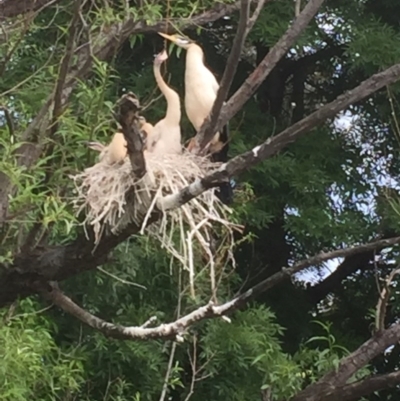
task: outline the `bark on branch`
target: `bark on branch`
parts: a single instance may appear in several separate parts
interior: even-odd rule
[[[137,123],[138,123],[140,104],[136,96],[131,92],[122,96],[117,105],[118,107],[117,119],[121,126],[127,145],[127,151],[131,164],[134,176],[140,179],[146,174],[146,166],[143,151],[143,143],[141,137],[140,130]]]
[[[400,371],[392,372],[391,373],[373,376],[344,386],[338,387],[332,391],[327,391],[320,394],[320,401],[350,401],[357,400],[374,392],[392,387],[394,387],[400,383]]]

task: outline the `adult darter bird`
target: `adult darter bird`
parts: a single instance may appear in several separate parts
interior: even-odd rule
[[[177,154],[182,152],[180,124],[181,116],[181,108],[179,96],[176,92],[167,85],[162,76],[160,69],[163,62],[168,59],[167,52],[164,50],[155,57],[153,67],[154,75],[159,88],[163,94],[167,102],[167,108],[165,117],[157,123],[155,124],[151,133],[147,139],[147,150],[152,153],[159,154],[163,154],[170,153]]]
[[[209,116],[217,95],[219,85],[214,75],[204,64],[204,52],[200,46],[188,38],[178,35],[169,35],[159,32],[160,35],[186,50],[185,85],[185,108],[188,118],[198,133],[205,119]],[[208,149],[212,156],[212,160],[216,162],[226,162],[228,159],[228,154],[229,146],[228,142],[229,138],[228,125],[225,125],[220,132],[216,133],[210,143]],[[231,203],[233,194],[232,188],[230,183],[220,184],[218,197],[225,203]]]

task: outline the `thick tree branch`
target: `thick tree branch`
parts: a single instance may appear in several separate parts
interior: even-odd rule
[[[322,262],[336,257],[354,255],[372,249],[380,249],[400,243],[400,237],[377,241],[355,247],[324,253],[324,252],[306,260],[299,262],[290,268],[285,268],[280,272],[275,274],[248,290],[244,293],[221,305],[217,306],[212,303],[201,307],[172,323],[164,324],[154,328],[132,327],[125,327],[106,322],[84,310],[63,294],[56,286],[52,285],[50,291],[47,284],[41,284],[39,291],[42,295],[61,308],[74,316],[91,327],[100,331],[104,334],[111,337],[121,339],[151,339],[158,338],[169,339],[181,335],[191,326],[195,323],[202,320],[224,316],[233,312],[244,305],[255,296],[267,290],[292,276],[296,273],[308,267],[317,265]]]
[[[338,387],[330,391],[325,391],[320,394],[319,400],[324,401],[350,401],[357,400],[374,392],[395,386],[400,384],[400,371],[391,372],[391,373],[373,376],[344,386]]]
[[[338,368],[324,375],[320,380],[315,383],[310,385],[291,399],[289,401],[326,401],[322,394],[325,392],[332,393],[332,400],[339,400],[340,393],[336,393],[336,399],[333,395],[339,386],[344,386],[349,379],[359,370],[366,365],[373,359],[385,351],[389,347],[397,343],[400,339],[400,324],[394,324],[393,326],[384,331],[378,332],[348,356],[342,359],[339,364]]]
[[[245,41],[248,22],[250,4],[250,0],[241,0],[240,17],[238,26],[231,51],[228,58],[227,62],[217,95],[209,116],[205,121],[197,134],[195,138],[195,144],[193,150],[194,153],[198,153],[202,149],[210,142],[214,134],[216,124],[217,124],[221,109],[226,99],[239,63],[241,52]]]
[[[260,162],[273,156],[285,147],[316,127],[328,119],[334,117],[341,111],[350,105],[360,101],[385,86],[393,83],[400,79],[400,64],[396,64],[382,72],[376,74],[369,78],[353,89],[341,95],[332,102],[327,104],[274,137],[268,138],[265,142],[249,151],[235,157],[228,162],[224,164],[215,172],[201,179],[197,180],[182,190],[178,193],[165,196],[162,200],[159,201],[159,206],[165,210],[177,208],[184,204],[208,189],[215,187],[220,183],[225,182],[231,177],[247,170]]]

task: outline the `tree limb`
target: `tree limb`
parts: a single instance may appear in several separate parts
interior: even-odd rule
[[[325,0],[310,0],[300,14],[282,37],[269,52],[253,72],[245,81],[242,85],[228,101],[222,109],[215,130],[216,133],[236,114],[251,97],[269,74],[281,59],[294,44],[304,31]]]
[[[258,0],[256,8],[249,19],[248,20],[247,26],[246,29],[245,36],[246,38],[254,26],[266,2],[272,1],[270,0]]]
[[[255,296],[269,289],[304,269],[330,259],[342,256],[347,256],[364,252],[371,249],[380,249],[400,243],[400,236],[385,240],[381,240],[358,246],[330,252],[318,254],[311,258],[299,262],[290,268],[283,268],[282,271],[275,274],[248,290],[223,304],[216,306],[212,302],[195,310],[172,323],[162,324],[154,328],[134,327],[125,327],[106,322],[86,311],[77,305],[69,298],[62,293],[53,283],[49,289],[47,284],[40,284],[39,291],[44,297],[60,307],[94,329],[98,330],[107,336],[119,339],[141,340],[158,338],[167,339],[175,338],[182,335],[193,324],[202,320],[224,316],[233,312],[244,305]],[[400,325],[397,332],[400,336]]]
[[[394,387],[400,383],[400,371],[396,371],[387,374],[377,375],[363,379],[359,381],[336,388],[330,391],[325,391],[320,394],[319,400],[324,401],[350,401],[357,400],[374,392],[388,388]]]
[[[218,121],[221,109],[226,99],[239,63],[241,52],[245,41],[248,22],[250,4],[249,0],[241,0],[240,17],[238,26],[230,54],[229,55],[227,62],[217,95],[209,116],[204,122],[202,126],[196,135],[193,152],[197,153],[207,145],[211,140],[215,132],[215,127]]]
[[[273,156],[285,147],[316,127],[328,119],[334,117],[341,111],[350,105],[360,101],[385,86],[393,83],[400,79],[400,64],[397,64],[381,72],[376,74],[369,78],[353,89],[341,95],[332,102],[327,104],[305,118],[294,124],[275,136],[268,138],[265,142],[249,151],[235,157],[224,164],[215,172],[207,176],[197,180],[177,193],[166,196],[158,202],[160,207],[165,210],[177,208],[209,189],[216,186],[220,183],[225,182],[231,177],[247,170],[260,162]]]
[[[334,370],[326,374],[317,382],[310,385],[291,399],[290,401],[324,401],[326,399],[320,396],[323,392],[334,392],[338,386],[342,386],[359,370],[366,365],[373,359],[385,351],[389,347],[397,343],[400,339],[400,324],[396,323],[386,330],[378,332],[372,337],[364,343],[356,350],[346,357],[341,360],[338,367]],[[334,400],[338,399],[336,394]]]
[[[33,254],[18,255],[15,260],[15,266],[9,269],[0,266],[0,306],[12,302],[19,295],[25,297],[35,292],[30,286],[33,279],[40,281],[44,279],[61,280],[86,270],[93,269],[98,265],[104,263],[108,252],[131,235],[139,231],[138,226],[132,225],[118,235],[111,235],[102,239],[94,254],[92,239],[80,238],[68,245],[54,246],[47,250],[38,250]],[[166,196],[159,206],[160,210],[177,207],[219,183],[231,175],[244,171],[261,161],[275,154],[282,148],[327,119],[334,116],[349,105],[362,99],[384,86],[394,82],[400,78],[400,63],[384,71],[373,76],[362,83],[356,88],[340,96],[334,101],[321,108],[309,116],[253,149],[232,159],[213,174],[196,181],[177,194]],[[154,215],[150,221],[154,221],[160,216]]]
[[[139,115],[140,105],[139,101],[136,96],[131,91],[121,97],[118,103],[119,111],[117,115],[117,119],[121,126],[127,145],[127,151],[131,164],[134,176],[139,179],[145,175],[146,171],[146,165],[143,152],[143,143],[141,137],[140,130],[137,124]]]
[[[63,90],[66,80],[70,65],[71,60],[74,52],[76,35],[77,31],[77,23],[80,18],[80,13],[82,2],[82,0],[75,0],[75,3],[73,13],[73,17],[69,26],[68,33],[68,37],[66,45],[66,49],[61,61],[59,69],[57,81],[54,93],[54,105],[53,109],[52,118],[51,131],[50,136],[53,136],[56,132],[58,128],[58,120],[62,113],[63,108],[62,95]]]

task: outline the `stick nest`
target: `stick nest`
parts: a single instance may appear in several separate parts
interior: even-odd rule
[[[234,262],[231,251],[234,245],[234,231],[241,231],[241,227],[229,221],[232,210],[218,199],[214,189],[208,190],[196,198],[178,208],[164,212],[157,209],[157,201],[166,195],[178,192],[195,180],[215,171],[220,165],[186,151],[179,155],[171,155],[155,156],[150,153],[146,154],[146,175],[138,181],[133,175],[129,158],[125,158],[123,162],[111,165],[101,161],[73,177],[77,191],[74,203],[77,215],[85,210],[86,216],[84,224],[93,225],[97,245],[103,233],[110,232],[117,234],[131,222],[141,226],[140,233],[154,238],[189,271],[192,296],[194,292],[193,284],[195,276],[194,266],[197,259],[206,259],[210,268],[212,289],[215,290],[215,265],[217,256],[214,241],[216,233],[219,240],[219,251],[224,248],[230,260]],[[163,216],[154,223],[149,225],[151,216],[156,210]]]

